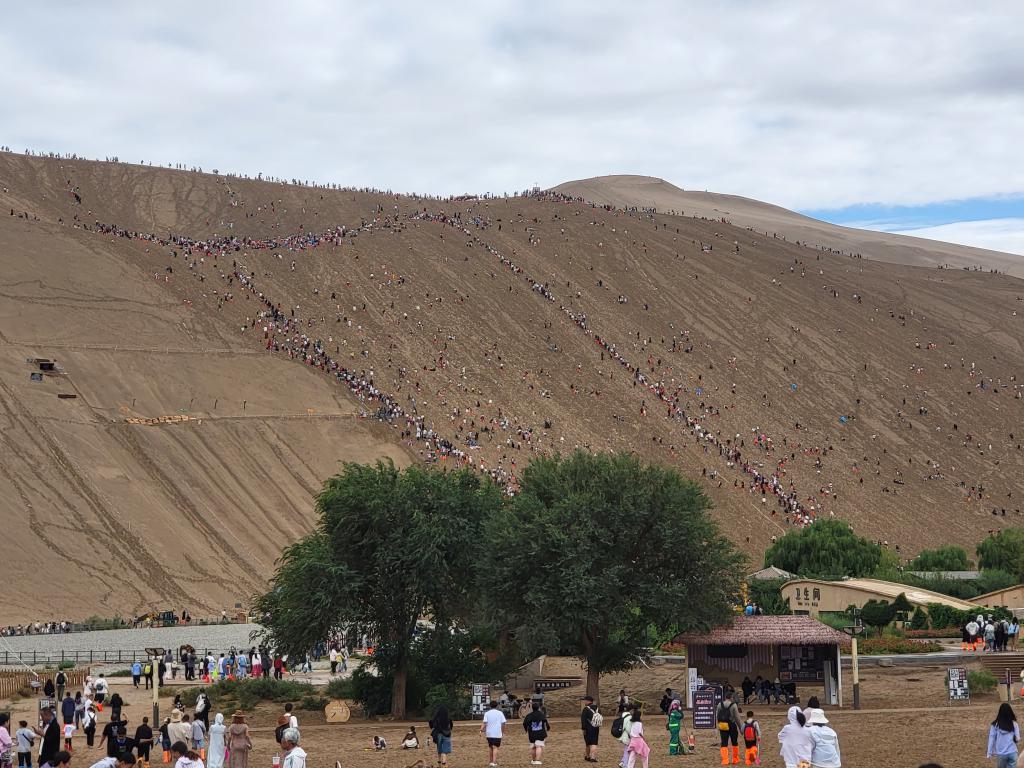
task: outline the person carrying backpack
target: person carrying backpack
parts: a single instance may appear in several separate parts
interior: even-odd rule
[[[599,738],[599,730],[603,722],[603,717],[600,713],[593,697],[588,695],[584,697],[585,705],[581,712],[581,726],[583,733],[585,748],[584,760],[588,762],[597,762],[597,750]]]
[[[620,764],[620,768],[625,768],[628,758],[628,752],[630,737],[630,729],[634,709],[636,709],[636,705],[632,705],[613,721],[611,728],[611,735],[619,740],[624,746],[623,755]]]
[[[733,700],[733,693],[727,691],[716,709],[716,719],[721,741],[721,765],[729,765],[729,747],[731,742],[732,750],[732,764],[740,764],[739,754],[738,739],[741,724],[737,705]]]
[[[760,764],[759,751],[759,746],[761,735],[761,730],[758,722],[754,717],[753,711],[748,711],[746,719],[743,724],[742,733],[745,744],[745,764],[748,765]]]
[[[531,711],[524,719],[523,726],[527,734],[530,745],[530,765],[541,765],[543,751],[547,734],[551,729],[545,713],[537,702],[532,702]]]

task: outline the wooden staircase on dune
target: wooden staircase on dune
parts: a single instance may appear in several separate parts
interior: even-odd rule
[[[1024,666],[1024,653],[1008,652],[1010,653],[997,653],[979,654],[976,658],[983,668],[991,672],[1001,682],[1005,681],[1005,676],[1008,671],[1011,683],[1020,680],[1020,674]]]

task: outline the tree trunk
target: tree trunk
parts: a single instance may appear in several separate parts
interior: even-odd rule
[[[587,664],[587,672],[586,695],[593,697],[596,703],[600,704],[600,693],[599,689],[600,671],[592,662],[588,657]]]
[[[399,661],[394,671],[392,691],[392,702],[391,715],[397,719],[404,719],[406,715],[406,700],[407,668],[407,663],[404,659]]]

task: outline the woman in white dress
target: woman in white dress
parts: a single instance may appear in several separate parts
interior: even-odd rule
[[[209,744],[207,752],[207,760],[206,764],[207,768],[224,768],[225,760],[225,734],[227,729],[224,723],[224,715],[217,712],[214,723],[210,726],[209,733]]]

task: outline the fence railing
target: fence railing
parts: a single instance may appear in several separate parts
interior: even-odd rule
[[[39,666],[56,666],[63,662],[73,662],[77,665],[130,664],[136,661],[144,662],[148,658],[144,649],[112,650],[64,650],[43,651],[29,650],[17,652],[0,651],[0,666],[12,666],[24,664],[34,667]],[[229,649],[196,649],[196,655],[203,658],[212,653],[215,657],[222,653],[228,653]],[[178,660],[178,647],[170,649],[175,659]]]
[[[9,698],[23,689],[31,687],[31,683],[38,678],[26,671],[24,672],[6,672],[0,675],[0,698]],[[66,686],[70,689],[82,687],[89,672],[86,668],[77,670],[65,670],[68,680]]]

